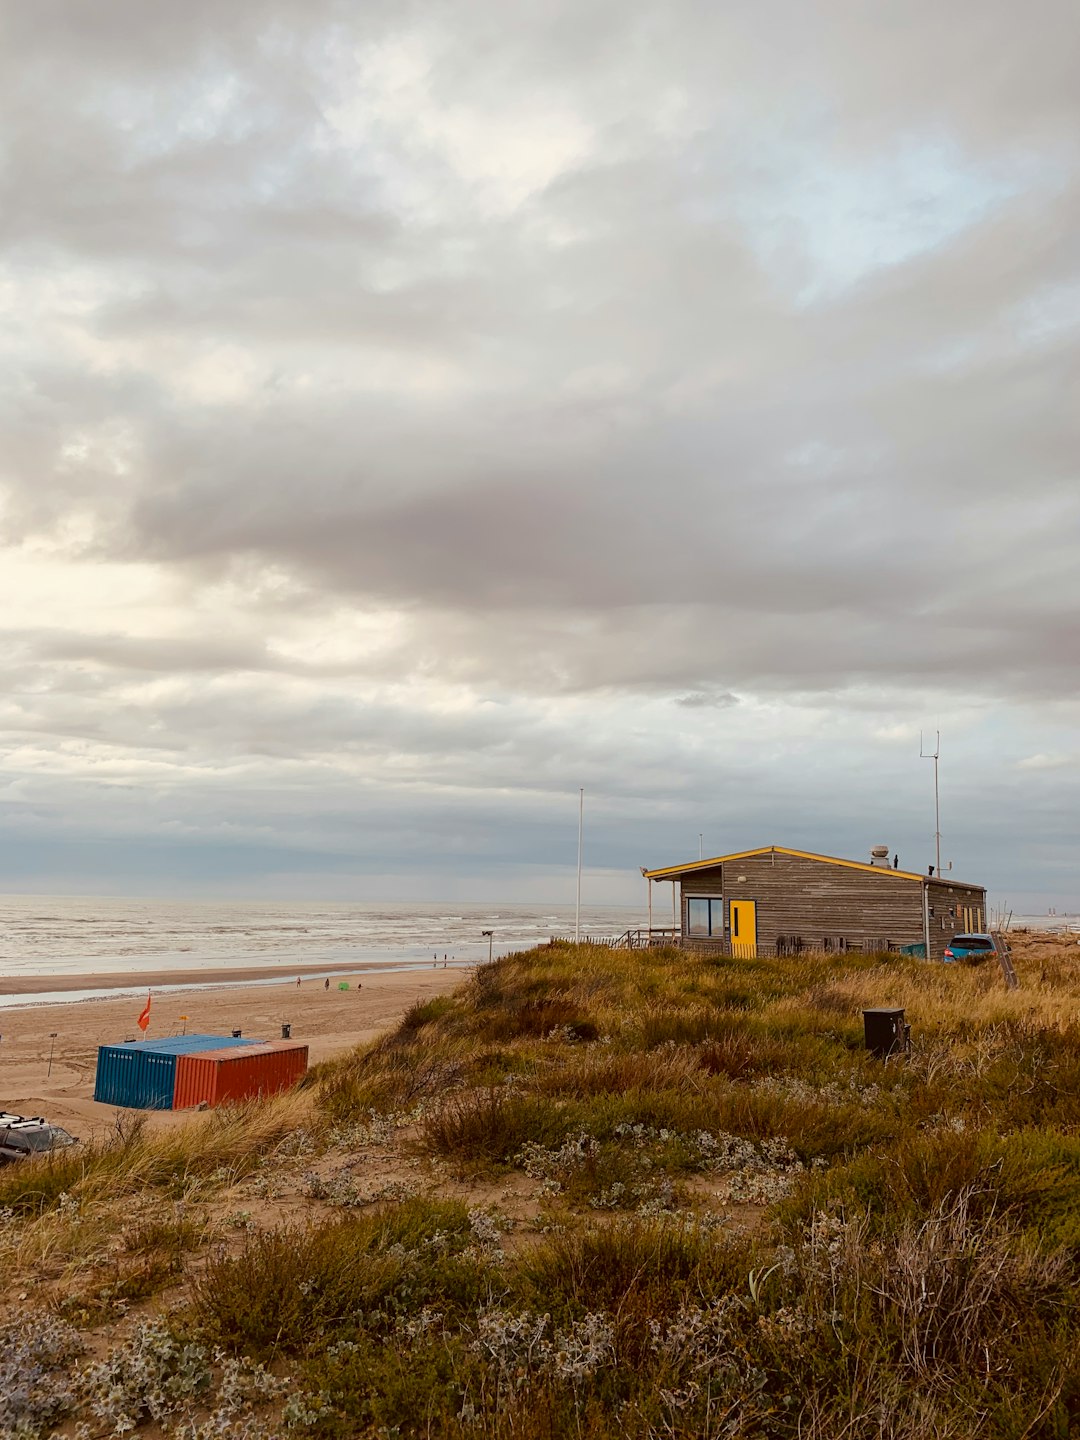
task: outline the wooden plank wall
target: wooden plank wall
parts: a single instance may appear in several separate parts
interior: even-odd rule
[[[880,945],[902,946],[920,944],[924,940],[923,887],[919,880],[906,879],[883,868],[880,873],[786,855],[770,853],[734,861],[687,876],[681,880],[683,931],[687,928],[686,902],[689,897],[724,895],[725,899],[757,901],[758,944],[770,952],[782,938],[800,937],[805,948],[876,948]],[[954,928],[940,929],[942,907],[948,922],[950,906],[959,914],[960,904],[985,906],[985,891],[957,883],[931,881],[931,956],[940,959]],[[713,948],[708,941],[694,941],[703,948]]]

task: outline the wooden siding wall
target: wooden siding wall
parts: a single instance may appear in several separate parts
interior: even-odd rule
[[[804,948],[842,948],[841,941],[852,948],[871,948],[878,944],[901,946],[920,944],[924,941],[923,885],[916,880],[904,879],[882,869],[881,873],[780,854],[767,854],[734,861],[681,878],[683,934],[687,933],[687,899],[693,896],[724,896],[725,900],[754,900],[757,904],[757,937],[760,947],[771,952],[781,939],[800,938]],[[977,887],[934,881],[930,883],[930,903],[935,912],[930,925],[931,956],[940,960],[950,935],[964,928],[958,917],[954,928],[941,929],[940,921],[944,913],[948,927],[950,907],[985,906],[985,892]],[[710,941],[695,941],[707,949]]]

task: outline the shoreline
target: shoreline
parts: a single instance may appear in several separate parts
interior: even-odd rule
[[[5,1000],[27,995],[63,994],[81,991],[131,991],[229,987],[262,982],[294,983],[296,978],[321,980],[326,977],[436,969],[432,962],[402,960],[394,963],[372,960],[360,962],[302,963],[286,967],[280,964],[249,967],[222,966],[198,969],[140,970],[126,972],[47,973],[0,976],[0,1008]],[[454,962],[457,969],[476,962]]]

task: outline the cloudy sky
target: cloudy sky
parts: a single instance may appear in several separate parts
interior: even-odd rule
[[[579,786],[586,786],[587,898],[640,901],[642,866],[772,842],[861,857],[884,841],[913,869],[933,861],[932,764],[919,758],[919,732],[942,730],[942,855],[1016,905],[1080,905],[1080,393],[1080,11],[1073,0],[817,0],[549,0],[542,5],[426,0],[184,0],[0,0],[0,890],[572,901]]]

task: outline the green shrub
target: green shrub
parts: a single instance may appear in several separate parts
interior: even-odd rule
[[[798,1232],[818,1213],[839,1210],[849,1215],[864,1214],[875,1232],[908,1224],[966,1194],[967,1212],[981,1222],[994,1215],[1028,1236],[1047,1254],[1065,1246],[1080,1258],[1080,1139],[1042,1130],[1002,1136],[993,1131],[943,1129],[927,1135],[909,1135],[896,1148],[868,1151],[822,1174],[807,1177],[778,1211],[783,1225]]]
[[[420,1031],[396,1033],[372,1046],[320,1067],[315,1081],[319,1107],[336,1124],[348,1124],[375,1111],[381,1114],[407,1108],[426,1097],[443,1094],[467,1073],[469,1058],[467,1051],[435,1032],[428,1037],[422,1026]]]
[[[499,1013],[486,1016],[479,1034],[492,1041],[506,1041],[520,1038],[543,1039],[559,1031],[565,1032],[568,1038],[580,1041],[596,1040],[600,1027],[573,1000],[556,995],[527,1000],[520,1004],[504,1008]]]
[[[440,1331],[433,1339],[421,1335],[392,1345],[363,1335],[310,1357],[301,1368],[299,1377],[307,1392],[318,1400],[312,1405],[312,1423],[301,1427],[301,1433],[320,1436],[322,1440],[354,1440],[358,1436],[443,1436],[464,1434],[457,1424],[464,1376],[469,1372],[468,1355],[459,1337],[448,1338]]]
[[[507,1277],[511,1295],[518,1304],[540,1311],[550,1311],[557,1320],[572,1320],[601,1310],[617,1317],[623,1344],[639,1357],[645,1352],[652,1323],[673,1315],[690,1300],[706,1302],[745,1287],[746,1276],[753,1267],[754,1243],[742,1237],[721,1237],[707,1229],[664,1220],[619,1220],[555,1236],[520,1256]]]
[[[463,1163],[477,1165],[508,1164],[527,1142],[548,1145],[563,1141],[573,1123],[573,1117],[539,1099],[497,1087],[454,1094],[436,1110],[423,1118],[421,1128],[422,1144],[433,1153],[453,1157]]]
[[[478,1305],[488,1282],[486,1261],[466,1252],[475,1239],[466,1207],[458,1202],[414,1199],[359,1215],[351,1214],[307,1229],[292,1227],[250,1235],[236,1254],[216,1256],[192,1287],[193,1317],[202,1334],[235,1352],[267,1356],[279,1353],[296,1354],[364,1333],[385,1335],[397,1317],[433,1304],[466,1309]]]
[[[427,1000],[417,1000],[406,1011],[398,1027],[398,1034],[411,1034],[435,1022],[455,1008],[455,1001],[452,996],[440,995]]]

